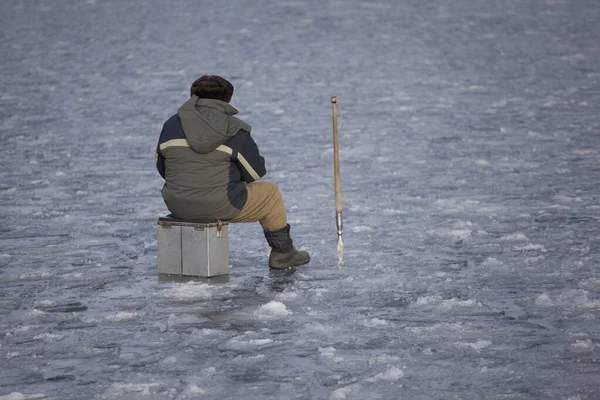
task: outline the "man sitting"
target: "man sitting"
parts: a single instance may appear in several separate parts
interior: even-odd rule
[[[192,84],[190,92],[191,96],[163,126],[156,152],[156,165],[160,174],[165,180],[162,195],[168,209],[175,218],[189,220],[227,220],[231,222],[260,222],[269,245],[272,249],[269,259],[269,267],[277,269],[283,269],[308,263],[311,259],[306,251],[299,251],[294,248],[283,200],[277,185],[270,182],[255,182],[267,173],[264,160],[250,133],[252,127],[234,116],[238,111],[229,104],[234,90],[233,85],[222,77],[204,75]]]

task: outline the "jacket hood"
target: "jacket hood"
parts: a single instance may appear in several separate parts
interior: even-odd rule
[[[178,112],[185,136],[191,148],[198,153],[203,154],[211,152],[241,130],[251,132],[251,127],[240,119],[233,117],[238,111],[231,105],[223,101],[211,99],[199,98],[194,95],[185,103],[179,108]]]

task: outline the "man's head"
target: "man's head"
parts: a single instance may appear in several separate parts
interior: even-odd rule
[[[207,98],[220,100],[229,103],[232,97],[234,89],[233,85],[225,79],[216,75],[204,75],[195,81],[192,85],[190,91],[190,96],[196,95],[200,98]]]

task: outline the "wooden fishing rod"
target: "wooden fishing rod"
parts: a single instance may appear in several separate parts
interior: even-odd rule
[[[338,135],[337,112],[337,99],[335,96],[331,98],[333,123],[333,142],[334,164],[335,199],[336,211],[336,222],[338,238],[338,250],[343,249],[342,234],[343,225],[342,214],[341,182],[340,177],[339,154]]]

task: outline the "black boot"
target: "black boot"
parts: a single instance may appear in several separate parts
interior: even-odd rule
[[[305,251],[299,251],[294,248],[292,240],[290,236],[290,224],[283,228],[277,231],[268,232],[264,231],[265,236],[269,245],[272,249],[269,259],[269,267],[276,269],[285,269],[289,267],[297,266],[305,264],[310,261],[310,255]]]

